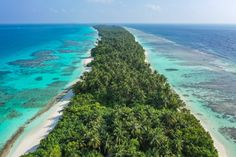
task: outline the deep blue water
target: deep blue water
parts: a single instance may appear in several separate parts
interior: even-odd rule
[[[92,27],[85,25],[0,25],[0,136],[0,148],[4,145],[17,130],[20,127],[40,111],[58,94],[63,90],[73,81],[79,78],[85,68],[83,62],[84,58],[89,57],[89,50],[94,47],[94,45],[97,39],[97,32]]]
[[[0,57],[6,57],[6,56],[18,54],[20,50],[24,49],[24,48],[42,44],[56,39],[59,40],[63,38],[66,35],[75,33],[79,31],[84,31],[82,30],[86,28],[84,27],[77,27],[74,25],[0,25],[0,52]]]
[[[212,53],[228,59],[232,61],[236,62],[236,25],[166,25],[162,24],[164,25],[128,25],[134,28],[135,28],[143,31],[147,33],[155,34],[161,37],[163,37],[170,40],[182,45],[196,49],[204,51],[208,53]]]

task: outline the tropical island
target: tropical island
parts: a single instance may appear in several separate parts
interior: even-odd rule
[[[55,157],[66,156],[129,156],[174,156],[197,157],[201,156],[208,157],[215,157],[219,155],[214,147],[213,142],[208,132],[206,132],[197,119],[185,108],[185,104],[176,93],[172,90],[165,77],[157,72],[152,70],[150,66],[145,60],[145,55],[144,50],[140,44],[136,42],[134,36],[122,27],[114,26],[95,26],[94,28],[98,30],[100,38],[96,47],[92,49],[91,54],[94,59],[88,66],[92,69],[90,72],[85,72],[81,79],[73,88],[75,95],[68,106],[64,109],[62,117],[55,128],[46,138],[42,140],[37,150],[24,156],[29,157],[38,157],[51,156]]]

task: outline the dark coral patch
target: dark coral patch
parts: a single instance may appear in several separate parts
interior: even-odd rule
[[[77,41],[71,40],[67,40],[66,42],[65,40],[63,47],[77,46],[81,46],[83,43]]]
[[[5,75],[12,73],[11,71],[0,71],[0,78],[4,78]]]
[[[168,71],[178,71],[178,69],[172,68],[168,68],[164,70]]]
[[[15,110],[14,110],[8,114],[7,117],[9,119],[13,119],[18,117],[22,115],[22,114],[18,112]]]
[[[39,51],[35,52],[32,54],[30,55],[33,57],[41,58],[42,57],[48,56],[53,54],[53,51],[49,50],[45,50],[43,51]]]
[[[10,65],[18,66],[23,67],[41,67],[45,66],[42,62],[41,60],[35,60],[31,59],[33,60],[19,60],[7,63]]]
[[[58,79],[60,78],[56,77],[51,80],[60,80]]]
[[[29,100],[22,105],[24,107],[29,108],[33,108],[40,107],[42,106],[37,103],[37,99],[35,98],[33,98]]]
[[[0,71],[0,75],[4,75],[12,73],[11,71]]]
[[[61,87],[67,84],[66,83],[65,81],[55,81],[53,82],[49,84],[48,83],[48,87]]]
[[[66,68],[63,70],[63,72],[62,76],[69,76],[78,68],[75,66],[70,66]]]
[[[75,51],[73,50],[63,49],[65,50],[57,50],[61,53],[75,53]]]
[[[44,63],[44,62],[57,59],[57,57],[53,55],[52,56],[53,51],[39,51],[37,52],[36,52],[31,55],[34,58],[32,59],[23,59],[10,62],[7,63],[10,65],[11,65],[23,67],[32,67],[30,68],[37,67],[41,67],[45,66]]]
[[[40,77],[36,77],[35,80],[38,81],[42,81],[43,79],[43,77],[39,76]]]
[[[4,102],[0,102],[0,107],[4,106],[6,104]]]
[[[219,129],[222,134],[226,136],[226,137],[232,139],[236,144],[236,128],[230,127],[223,127],[225,128],[221,128]]]

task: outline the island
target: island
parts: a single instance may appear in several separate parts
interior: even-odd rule
[[[185,104],[171,87],[164,76],[151,69],[150,64],[145,61],[145,52],[143,48],[139,43],[135,41],[135,37],[124,28],[117,26],[108,26],[101,25],[93,27],[99,32],[100,39],[96,47],[91,50],[91,56],[95,59],[86,66],[91,67],[91,71],[85,72],[81,77],[80,81],[73,86],[74,95],[68,106],[64,108],[63,114],[55,128],[49,134],[46,138],[42,140],[37,150],[31,153],[24,155],[24,157],[41,157],[50,156],[54,157],[67,156],[73,157],[82,156],[94,157],[105,156],[109,157],[116,156],[128,156],[132,157],[147,156],[166,156],[171,157],[175,156],[184,157],[217,157],[218,153],[213,144],[213,141],[209,133],[205,131],[198,120],[185,108]]]

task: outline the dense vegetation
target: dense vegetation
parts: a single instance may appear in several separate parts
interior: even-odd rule
[[[46,139],[42,140],[40,146],[36,152],[25,155],[28,157],[34,156],[43,157],[47,156],[56,157],[64,156],[72,157],[87,156],[91,157],[104,156],[121,156],[133,157],[144,156],[166,156],[170,157],[174,156],[183,157],[214,157],[218,156],[217,152],[213,146],[213,142],[210,136],[202,127],[193,115],[190,114],[188,110],[184,109],[184,104],[176,94],[171,89],[164,76],[152,71],[149,64],[145,63],[145,57],[143,48],[136,42],[132,34],[120,27],[112,26],[96,26],[101,39],[98,43],[97,47],[92,50],[92,56],[96,59],[88,66],[92,66],[92,71],[84,74],[74,88],[75,96],[70,104],[65,110],[62,118],[56,127],[49,135]]]

